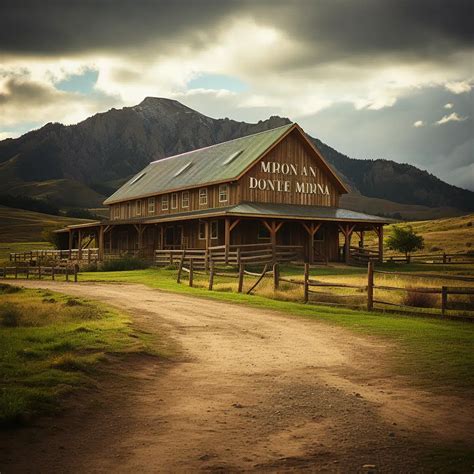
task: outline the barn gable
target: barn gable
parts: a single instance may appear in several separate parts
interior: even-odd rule
[[[348,191],[348,190],[318,151],[309,141],[299,127],[295,124],[289,132],[277,142],[246,171],[240,178],[240,183],[242,201],[306,205],[327,206],[338,207],[339,195]]]

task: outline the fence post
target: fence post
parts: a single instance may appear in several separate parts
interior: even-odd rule
[[[304,266],[304,302],[307,303],[309,299],[309,263],[305,263]]]
[[[18,268],[15,264],[15,279],[19,278],[18,277]]]
[[[74,264],[74,282],[77,282],[78,280],[77,276],[78,270],[78,264]]]
[[[38,279],[41,279],[42,274],[41,271],[41,265],[39,265],[38,268]]]
[[[209,250],[207,249],[205,249],[205,251],[204,258],[205,256],[204,263],[205,267],[204,270],[207,271],[209,270]]]
[[[66,281],[69,281],[69,267],[67,264],[65,268]]]
[[[274,290],[278,290],[279,288],[279,265],[278,263],[274,263],[273,268],[273,276]]]
[[[238,285],[238,293],[242,293],[243,288],[244,272],[244,265],[240,263],[239,262],[239,266]]]
[[[55,269],[53,265],[51,268],[51,277],[54,282],[55,279]]]
[[[445,316],[447,307],[448,297],[448,290],[446,286],[442,286],[441,301],[441,312],[443,317]]]
[[[443,256],[443,264],[446,264],[446,254],[444,251]]]
[[[367,281],[367,310],[372,312],[373,308],[373,293],[374,277],[374,273],[373,262],[369,260],[368,264]]]
[[[185,255],[185,251],[183,250],[179,265],[178,269],[177,282],[178,283],[182,282],[181,281],[182,267],[183,269]]]
[[[237,264],[240,270],[241,260],[241,251],[240,247],[238,247],[236,253]]]
[[[190,258],[189,269],[189,286],[192,287],[193,285],[193,258]]]
[[[26,268],[26,279],[29,279],[29,264]]]
[[[209,282],[209,288],[208,286],[209,291],[212,291],[213,287],[214,279],[214,261],[211,259],[209,263],[210,267]]]

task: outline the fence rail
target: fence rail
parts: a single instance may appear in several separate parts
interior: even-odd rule
[[[78,279],[78,265],[67,266],[69,265],[61,266],[43,266],[39,265],[37,266],[8,266],[0,267],[0,278],[5,279],[17,279],[23,277],[27,279],[34,278],[41,279],[49,277],[51,280],[55,280],[59,276],[63,276],[67,282],[71,279],[76,283]]]
[[[250,244],[246,245],[232,245],[227,248],[224,246],[217,246],[206,249],[160,250],[155,250],[155,265],[160,266],[178,264],[183,257],[186,267],[192,258],[195,268],[204,269],[209,269],[211,262],[218,264],[222,264],[239,267],[242,264],[256,265],[265,264],[269,264],[276,261],[281,262],[288,262],[302,259],[303,253],[303,246],[277,246],[274,248],[269,244]]]
[[[474,254],[468,253],[444,253],[438,254],[432,253],[434,254],[412,254],[407,256],[403,255],[387,255],[384,259],[385,262],[390,263],[409,263],[432,264],[470,264],[474,263]]]

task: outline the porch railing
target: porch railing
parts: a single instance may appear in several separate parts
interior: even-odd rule
[[[273,250],[272,244],[264,244],[254,244],[232,245],[227,248],[224,245],[211,247],[208,249],[155,250],[155,264],[158,266],[164,266],[177,264],[182,260],[187,266],[192,258],[194,268],[208,268],[210,260],[217,264],[225,264],[237,266],[243,263],[250,265],[256,265],[274,262],[285,262],[303,260],[303,246],[293,246],[277,245]]]

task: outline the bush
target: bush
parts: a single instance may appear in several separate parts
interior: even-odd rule
[[[21,291],[21,288],[16,286],[8,285],[10,284],[0,283],[0,294],[9,294],[16,293]]]
[[[14,304],[10,303],[3,303],[0,307],[0,324],[4,327],[18,327],[20,324],[21,316],[21,312]]]
[[[102,267],[102,271],[123,271],[130,270],[145,269],[149,267],[150,263],[141,259],[134,257],[123,257],[119,259],[110,260],[103,263]]]
[[[422,308],[434,308],[436,305],[436,297],[434,294],[426,293],[421,293],[409,290],[410,287],[407,287],[408,290],[403,298],[402,303],[406,306],[410,306]]]

